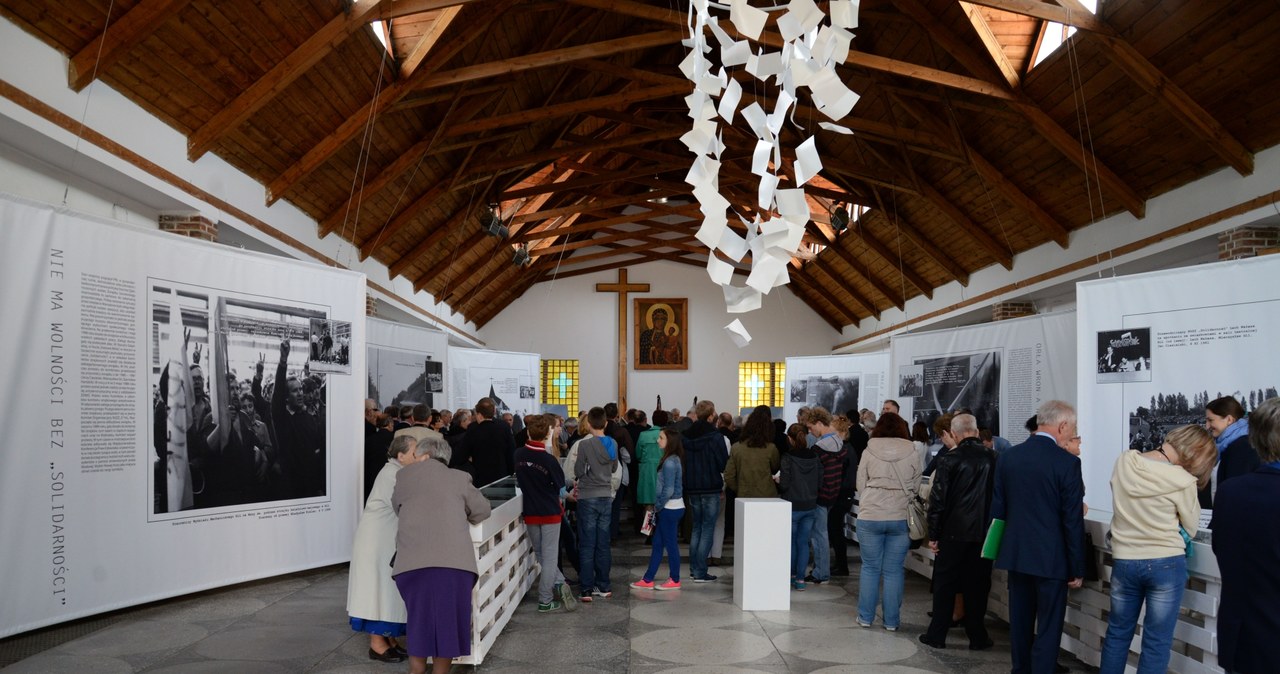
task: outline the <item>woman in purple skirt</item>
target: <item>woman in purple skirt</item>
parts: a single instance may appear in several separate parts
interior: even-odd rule
[[[405,467],[398,474],[391,502],[398,515],[397,548],[392,573],[407,608],[408,650],[411,674],[425,674],[427,658],[432,658],[432,671],[437,674],[448,672],[454,658],[471,654],[472,589],[477,581],[477,563],[468,525],[488,519],[491,510],[489,502],[473,485],[469,474],[446,467],[452,455],[449,445],[443,439],[427,438],[420,442],[427,447],[426,456],[432,458]]]

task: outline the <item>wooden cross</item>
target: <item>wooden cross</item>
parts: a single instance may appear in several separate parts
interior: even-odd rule
[[[617,400],[620,410],[626,410],[628,360],[627,358],[628,324],[628,310],[627,293],[632,292],[650,292],[650,286],[646,283],[628,284],[627,269],[623,268],[618,271],[618,279],[616,283],[597,283],[594,289],[598,292],[613,292],[618,294],[618,395]]]

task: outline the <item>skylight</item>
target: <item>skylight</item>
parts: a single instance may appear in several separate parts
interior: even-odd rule
[[[1072,35],[1076,32],[1076,28],[1055,22],[1046,22],[1043,36],[1037,50],[1032,68],[1036,67],[1055,51]],[[1097,8],[1097,0],[1078,0],[1091,14],[1096,14]]]

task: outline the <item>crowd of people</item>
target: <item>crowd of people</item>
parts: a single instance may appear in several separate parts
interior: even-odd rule
[[[524,520],[541,570],[537,591],[539,613],[568,610],[613,596],[611,545],[619,535],[619,506],[628,499],[636,508],[635,526],[652,540],[650,564],[630,585],[636,591],[675,591],[685,582],[711,583],[732,498],[780,497],[791,503],[791,587],[794,592],[850,574],[845,516],[855,507],[860,561],[856,624],[896,632],[901,626],[905,559],[912,546],[925,545],[935,555],[931,622],[917,640],[933,648],[946,648],[949,630],[962,626],[971,651],[993,647],[985,622],[993,567],[1007,571],[1012,672],[1065,672],[1057,662],[1069,590],[1082,586],[1086,575],[1085,496],[1075,409],[1064,401],[1046,401],[1027,425],[1031,437],[1015,446],[983,428],[968,409],[947,412],[930,429],[910,427],[895,401],[885,401],[879,415],[866,409],[834,414],[820,407],[802,408],[790,426],[761,405],[742,420],[701,399],[691,410],[626,411],[611,403],[566,419],[550,414],[505,419],[495,414],[493,401],[482,398],[472,410],[434,411],[425,406],[381,411],[366,401],[367,501],[353,555],[348,609],[353,629],[370,634],[370,659],[411,662],[411,672],[469,653],[470,589],[475,582],[475,562],[465,524],[486,518],[490,507],[477,488],[514,474],[523,495]],[[1247,521],[1280,511],[1280,398],[1262,402],[1250,416],[1221,398],[1206,405],[1205,422],[1169,429],[1159,447],[1121,453],[1112,475],[1110,612],[1100,668],[1105,673],[1124,671],[1139,617],[1144,615],[1138,672],[1166,671],[1205,488],[1216,502],[1211,529],[1223,579],[1219,661],[1228,671],[1260,672],[1280,651],[1269,636],[1280,632],[1280,585],[1270,572],[1280,564],[1280,533],[1253,528]],[[922,523],[914,520],[913,504],[923,492],[927,501]],[[563,571],[565,563],[575,569],[577,589]],[[678,546],[681,538],[690,544],[684,561]],[[657,576],[665,557],[669,575]]]

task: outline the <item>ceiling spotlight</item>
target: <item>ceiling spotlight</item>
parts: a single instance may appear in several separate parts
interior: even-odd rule
[[[844,206],[839,206],[830,214],[830,223],[837,233],[843,232],[847,228],[850,221],[850,217],[849,213]]]
[[[526,245],[522,244],[515,248],[512,261],[516,267],[524,267],[532,264],[532,260]]]
[[[503,224],[500,214],[498,204],[493,203],[489,205],[488,210],[482,213],[480,217],[480,224],[485,234],[502,239],[508,238],[509,232],[507,226]]]

